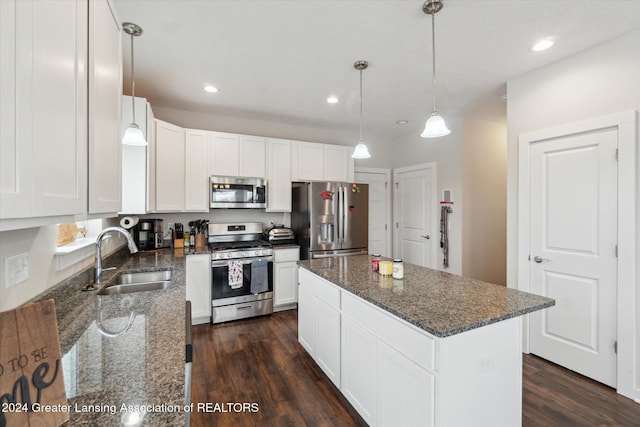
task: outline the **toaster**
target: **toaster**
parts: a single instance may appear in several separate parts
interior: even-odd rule
[[[265,232],[265,236],[266,240],[273,245],[284,244],[291,244],[295,243],[295,239],[293,230],[283,225],[274,225]]]

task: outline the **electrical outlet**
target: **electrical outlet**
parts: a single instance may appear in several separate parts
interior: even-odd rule
[[[10,257],[5,258],[5,286],[7,289],[12,287],[27,280],[29,276],[28,269],[28,252],[24,252]]]

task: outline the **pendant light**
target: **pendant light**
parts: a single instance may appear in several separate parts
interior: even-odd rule
[[[433,102],[433,110],[426,123],[424,130],[420,136],[424,138],[433,138],[447,135],[451,132],[447,127],[443,117],[436,111],[436,69],[435,46],[435,14],[441,10],[443,6],[442,0],[427,0],[423,5],[423,12],[426,14],[431,15],[432,21],[432,56],[433,60],[432,67],[432,80]]]
[[[368,67],[368,62],[363,60],[359,60],[354,63],[354,68],[360,72],[360,136],[358,144],[356,146],[352,155],[352,158],[357,159],[366,159],[371,157],[363,138],[363,111],[362,104],[363,106],[362,97],[362,71]]]
[[[132,122],[126,130],[122,139],[122,144],[133,146],[145,146],[149,144],[145,141],[143,133],[136,123],[135,116],[135,90],[134,67],[134,54],[133,43],[134,37],[140,36],[143,32],[142,28],[135,24],[126,22],[122,24],[122,26],[124,32],[130,35],[131,43],[131,69],[132,91],[131,97],[132,99]]]

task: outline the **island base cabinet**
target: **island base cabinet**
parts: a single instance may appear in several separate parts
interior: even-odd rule
[[[377,342],[377,421],[374,425],[381,426],[421,426],[430,427],[434,426],[435,381],[434,376],[414,363],[399,352],[381,341]]]
[[[342,364],[341,392],[369,425],[376,425],[376,359],[377,339],[372,333],[347,316],[342,315],[342,334],[341,338]]]
[[[340,290],[325,280],[305,270],[299,269],[299,278],[298,301],[299,306],[298,319],[298,337],[299,341],[319,366],[337,387],[340,388],[341,329],[340,322],[341,318],[340,309]]]
[[[488,426],[521,426],[522,418],[522,376],[521,323],[519,318],[513,318],[445,338],[439,339],[439,350],[438,389],[439,403],[436,413],[436,426]]]
[[[313,296],[309,295],[308,286],[302,283],[300,283],[298,291],[298,340],[310,356],[315,357],[315,334],[314,330],[315,316],[313,302]]]

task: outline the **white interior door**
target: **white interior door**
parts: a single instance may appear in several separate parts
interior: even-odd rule
[[[394,196],[395,204],[396,256],[402,259],[406,262],[432,268],[435,264],[433,260],[434,251],[433,244],[436,239],[433,226],[434,218],[434,210],[436,205],[435,196],[435,164],[428,164],[419,166],[394,170],[395,191]]]
[[[369,216],[368,245],[370,253],[378,253],[387,257],[391,257],[390,230],[390,171],[383,169],[378,170],[372,169],[357,169],[354,175],[356,183],[369,184]]]
[[[530,343],[531,352],[610,386],[616,387],[616,359],[614,344],[616,339],[617,251],[617,130],[610,129],[560,137],[530,144],[530,291],[556,299],[556,306],[531,314]]]

